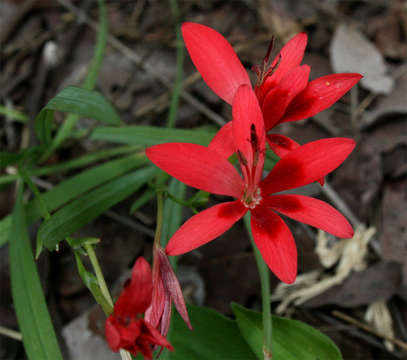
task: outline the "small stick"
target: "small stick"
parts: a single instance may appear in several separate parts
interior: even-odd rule
[[[22,341],[22,337],[21,333],[18,332],[7,328],[2,326],[0,326],[0,335],[3,335],[16,340],[21,341]]]
[[[151,66],[143,61],[142,57],[140,56],[122,42],[110,34],[107,41],[115,48],[121,52],[132,61],[169,89],[172,89],[172,82],[164,76],[158,72]],[[214,122],[222,126],[226,123],[225,119],[213,111],[207,106],[202,103],[196,98],[184,90],[181,90],[181,97]],[[94,31],[98,31],[98,25],[76,7],[72,3],[70,0],[59,0],[57,1],[77,16],[82,16],[84,20]]]
[[[372,327],[339,311],[335,310],[332,313],[334,316],[343,320],[364,330],[365,331],[375,335],[376,336],[386,340],[396,345],[405,350],[407,350],[407,343],[401,340],[381,333]]]

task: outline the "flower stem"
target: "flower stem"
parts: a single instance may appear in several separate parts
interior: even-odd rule
[[[250,219],[250,213],[247,213],[244,218],[245,225],[249,235],[255,256],[256,262],[258,269],[260,278],[261,286],[262,300],[263,322],[263,348],[264,360],[270,360],[272,357],[272,322],[270,300],[270,277],[269,270],[267,266],[262,257],[262,256],[255,243],[251,232]]]
[[[157,190],[157,219],[155,235],[154,240],[153,248],[158,247],[160,246],[161,236],[163,221],[163,206],[164,208],[163,194],[161,190]]]
[[[99,286],[103,295],[109,304],[113,307],[113,302],[109,292],[102,272],[94,250],[92,245],[88,244],[84,245],[86,252],[87,252],[95,273]]]

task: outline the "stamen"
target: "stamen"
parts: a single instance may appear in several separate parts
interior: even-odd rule
[[[242,152],[239,150],[237,150],[237,154],[239,162],[244,166],[247,166],[248,163]]]
[[[266,66],[268,64],[270,56],[274,46],[275,41],[275,37],[273,36],[272,36],[270,41],[269,44],[266,54],[263,60],[263,62]]]

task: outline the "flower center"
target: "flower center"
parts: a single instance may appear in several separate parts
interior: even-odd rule
[[[241,201],[245,207],[249,209],[253,209],[258,205],[259,205],[262,199],[261,195],[261,191],[259,187],[256,187],[254,190],[250,191],[247,189],[245,190],[241,199]]]

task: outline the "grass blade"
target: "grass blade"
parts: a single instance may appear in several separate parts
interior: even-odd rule
[[[23,344],[29,359],[38,360],[62,360],[61,354],[47,307],[34,260],[27,229],[26,217],[22,198],[23,186],[19,184],[17,198],[13,214],[13,219],[10,234],[10,256],[11,278],[12,293],[14,305],[17,316],[19,327],[23,337]]]
[[[47,192],[42,194],[43,199],[46,203],[48,211],[53,211],[64,204],[96,187],[129,171],[144,165],[148,161],[144,154],[135,154],[126,157],[110,161],[104,164],[95,167],[66,180]],[[30,224],[41,218],[42,210],[40,203],[36,199],[29,202],[26,207],[27,223]],[[11,224],[11,216],[7,216],[0,221],[0,246],[4,245],[8,240],[8,235]]]
[[[148,167],[129,174],[125,175],[93,190],[71,202],[59,210],[40,226],[37,236],[40,242],[50,250],[54,250],[59,242],[69,236],[113,206],[126,198],[136,191],[153,177],[158,170],[154,167]]]

